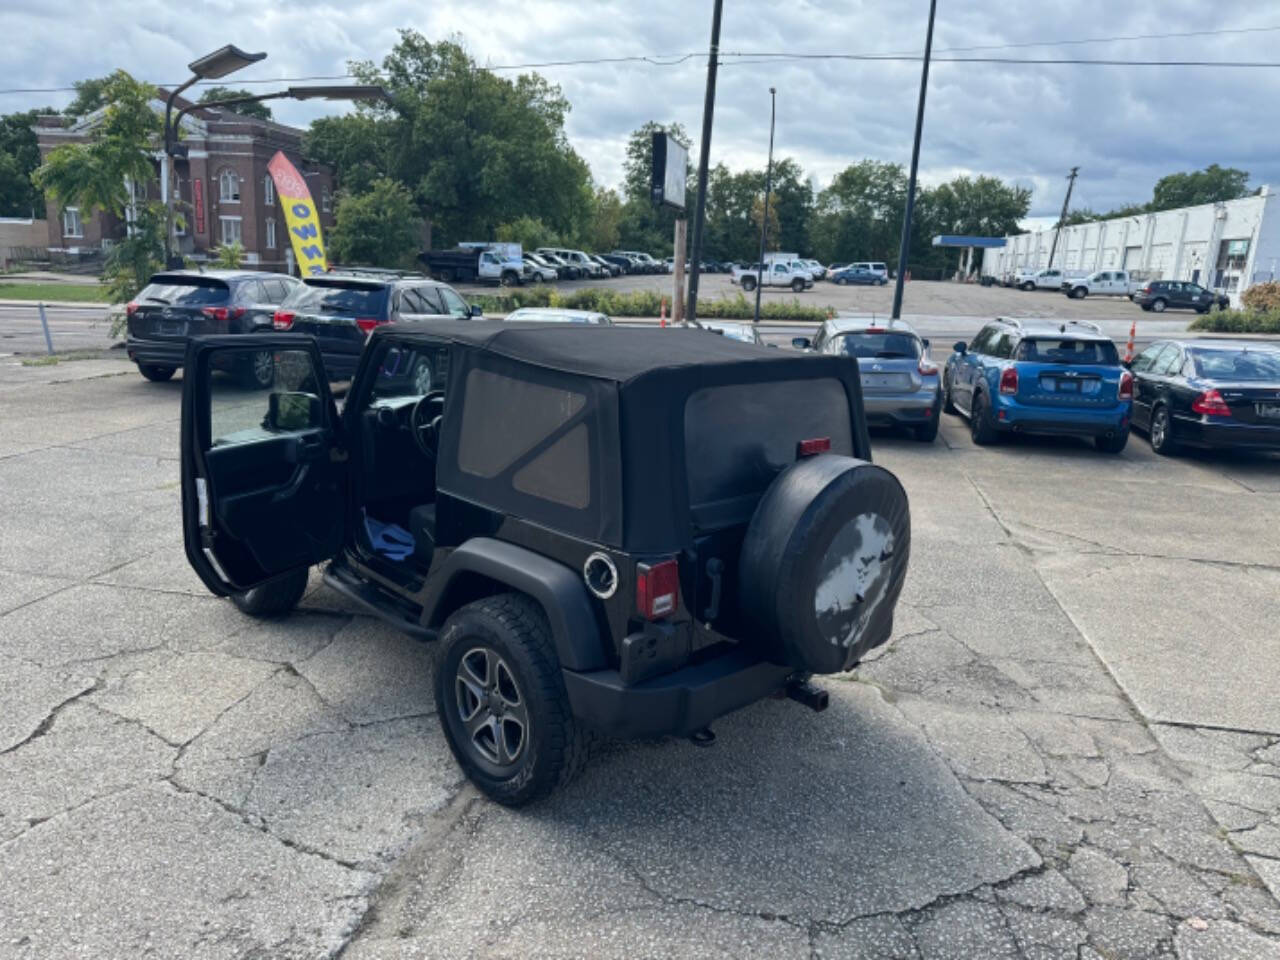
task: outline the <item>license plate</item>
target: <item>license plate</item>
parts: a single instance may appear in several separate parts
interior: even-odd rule
[[[908,375],[903,374],[871,374],[862,376],[861,380],[863,388],[897,389],[906,387],[909,381]]]
[[[158,322],[156,332],[161,335],[184,335],[186,325],[184,321],[165,321],[163,320]]]
[[[1268,419],[1276,419],[1280,420],[1280,403],[1260,403],[1256,405],[1256,411],[1259,418]]]

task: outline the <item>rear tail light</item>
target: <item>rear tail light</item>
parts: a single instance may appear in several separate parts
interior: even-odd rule
[[[674,613],[678,605],[679,586],[678,579],[678,563],[674,558],[656,563],[637,565],[636,606],[640,616],[648,620],[657,620]]]
[[[277,330],[284,331],[290,330],[295,320],[295,313],[291,311],[276,311],[273,316],[273,328]]]
[[[135,302],[128,302],[125,308],[127,317],[131,317],[137,310],[139,305]]]
[[[240,307],[231,308],[223,307],[204,307],[201,312],[208,318],[221,322],[230,319],[237,319],[245,313],[244,308]]]
[[[1192,408],[1194,412],[1205,415],[1230,417],[1233,413],[1217,389],[1210,389],[1199,394],[1192,403]]]
[[[1120,400],[1133,400],[1134,379],[1131,373],[1126,371],[1122,373],[1119,385],[1118,396]]]
[[[1144,286],[1138,291],[1144,295],[1149,295],[1151,292],[1151,288],[1148,286]]]
[[[919,374],[923,376],[936,375],[939,371],[938,366],[932,361],[925,357],[921,357],[918,367]]]
[[[797,444],[797,459],[816,455],[822,453],[829,452],[831,447],[831,442],[829,437],[823,437],[799,441]]]
[[[355,322],[360,330],[367,334],[369,334],[378,326],[387,321],[382,320],[378,318],[368,317],[357,317]]]
[[[1013,395],[1017,393],[1018,389],[1018,373],[1016,367],[1011,366],[1004,369],[1001,374],[999,384],[999,392],[1004,395]]]

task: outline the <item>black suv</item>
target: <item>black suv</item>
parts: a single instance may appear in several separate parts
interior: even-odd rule
[[[1225,310],[1230,306],[1229,298],[1190,282],[1167,281],[1161,280],[1146,283],[1132,295],[1132,301],[1147,311],[1162,312],[1168,309],[1193,309],[1200,313],[1206,313],[1215,306]]]
[[[325,366],[314,340],[288,335],[202,338],[189,347],[182,410],[182,487],[186,556],[206,585],[250,615],[275,616],[293,609],[306,589],[309,565],[325,562],[327,584],[413,636],[439,642],[434,697],[447,740],[462,769],[488,796],[514,806],[545,793],[577,771],[594,736],[690,735],[707,741],[712,720],[763,697],[786,694],[817,710],[826,706],[826,693],[807,678],[844,671],[888,638],[908,562],[910,529],[907,495],[893,474],[871,463],[857,368],[845,358],[788,353],[691,330],[431,320],[380,328],[370,337],[340,416],[328,391]],[[274,385],[249,396],[211,376],[211,369],[260,349],[273,351]]]
[[[481,307],[469,305],[452,287],[419,274],[385,270],[368,269],[335,271],[321,276],[307,278],[274,315],[273,326],[276,331],[307,334],[315,337],[320,347],[328,373],[334,380],[346,380],[353,374],[369,334],[377,327],[394,321],[445,318],[463,319],[481,315]]]
[[[302,282],[287,275],[250,271],[194,271],[180,270],[155,274],[134,300],[127,304],[127,354],[145,378],[152,381],[168,381],[183,363],[188,339],[192,336],[210,334],[242,334],[271,329],[274,311]],[[267,386],[273,381],[269,354],[246,358],[234,372],[249,386]]]

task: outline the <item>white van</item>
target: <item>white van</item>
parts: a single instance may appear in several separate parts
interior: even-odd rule
[[[861,262],[854,262],[847,264],[845,268],[859,268],[867,270],[887,280],[888,276],[887,265],[883,262],[863,261]]]

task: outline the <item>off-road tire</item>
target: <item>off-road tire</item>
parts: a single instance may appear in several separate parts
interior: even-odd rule
[[[451,752],[470,780],[491,799],[506,806],[519,807],[542,797],[577,775],[587,762],[596,735],[573,717],[545,613],[539,605],[526,595],[512,592],[483,598],[456,610],[446,621],[439,636],[434,685],[437,711]],[[486,648],[499,656],[515,681],[529,719],[519,751],[508,772],[495,772],[493,766],[467,738],[458,702],[459,668],[464,657],[477,648]]]
[[[1124,450],[1128,442],[1129,430],[1114,434],[1109,437],[1102,435],[1095,437],[1095,444],[1098,450],[1105,453],[1118,454]]]
[[[308,582],[309,568],[303,567],[281,575],[245,592],[231,595],[231,600],[242,613],[258,618],[271,618],[283,616],[295,608],[305,593]]]
[[[176,372],[176,368],[172,367],[138,363],[137,366],[140,373],[147,380],[153,382],[164,382],[170,380]]]
[[[1172,434],[1172,418],[1168,407],[1162,403],[1156,405],[1152,411],[1148,434],[1152,449],[1157,454],[1163,456],[1175,456],[1179,451],[1179,446]],[[1158,418],[1164,418],[1162,427],[1158,422]]]
[[[986,393],[975,391],[971,406],[970,417],[970,427],[972,440],[977,445],[983,446],[995,443],[999,437],[999,433],[991,419],[990,401],[986,398]]]

